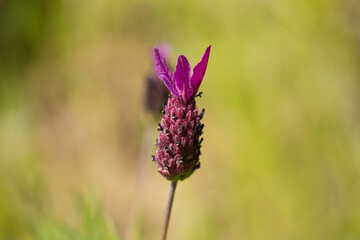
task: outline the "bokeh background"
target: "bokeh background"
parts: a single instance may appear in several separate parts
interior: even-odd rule
[[[145,112],[143,105],[146,76],[153,70],[152,47],[166,42],[173,50],[169,60],[174,66],[178,55],[185,54],[193,67],[197,63],[208,45],[213,44],[208,69],[200,89],[204,93],[197,106],[206,109],[204,120],[205,126],[200,170],[187,180],[178,184],[168,235],[170,239],[360,239],[360,233],[360,3],[356,0],[285,0],[199,1],[93,0],[81,1],[59,0],[0,0],[0,239],[159,239],[170,183],[158,174],[150,156],[154,151],[157,119]]]

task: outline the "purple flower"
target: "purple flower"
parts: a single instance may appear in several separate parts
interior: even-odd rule
[[[204,125],[199,121],[203,118],[204,108],[199,114],[195,99],[197,92],[205,73],[208,61],[211,45],[206,50],[201,60],[195,67],[192,74],[190,65],[186,57],[182,55],[179,56],[177,66],[173,75],[166,63],[166,61],[157,48],[154,49],[155,53],[155,68],[160,78],[172,93],[172,97],[169,97],[167,105],[163,111],[164,114],[158,127],[159,133],[156,143],[157,151],[153,159],[157,164],[159,173],[169,180],[182,180],[190,176],[194,171],[200,167],[199,157],[202,140],[201,136],[203,132]]]
[[[182,55],[179,56],[175,72],[172,75],[171,71],[167,65],[165,59],[157,48],[154,48],[155,54],[155,68],[160,78],[168,88],[175,97],[183,96],[183,97],[187,102],[191,96],[195,97],[204,76],[206,70],[210,52],[211,44],[206,50],[200,62],[194,67],[192,75],[191,74],[191,68],[189,63],[186,57]]]

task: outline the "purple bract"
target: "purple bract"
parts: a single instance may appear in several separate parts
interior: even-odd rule
[[[192,75],[191,74],[191,68],[189,63],[186,57],[182,55],[179,56],[175,72],[172,75],[171,71],[167,65],[165,59],[157,48],[154,48],[155,56],[155,68],[160,78],[168,88],[175,97],[183,96],[183,97],[187,102],[191,96],[195,97],[196,94],[204,76],[206,70],[210,52],[211,44],[206,50],[200,62],[194,67]]]

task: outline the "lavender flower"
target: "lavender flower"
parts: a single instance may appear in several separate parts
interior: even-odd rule
[[[200,62],[194,67],[192,75],[190,65],[186,57],[182,55],[179,56],[175,72],[173,75],[166,63],[166,61],[157,48],[154,48],[155,56],[155,68],[160,78],[170,91],[172,96],[169,97],[167,105],[163,110],[164,115],[158,127],[159,133],[156,143],[157,149],[156,154],[153,158],[157,164],[159,173],[163,175],[166,179],[174,181],[178,180],[182,180],[190,176],[194,171],[200,167],[199,157],[202,139],[199,139],[203,132],[204,124],[199,123],[204,113],[204,109],[199,113],[196,105],[195,98],[200,85],[204,76],[207,66],[211,45],[206,50]]]

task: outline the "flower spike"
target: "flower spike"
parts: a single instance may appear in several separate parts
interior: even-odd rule
[[[167,66],[165,60],[161,55],[159,51],[155,48],[155,64],[159,77],[169,89],[172,93],[168,100],[167,106],[158,128],[159,132],[156,146],[157,148],[155,159],[158,168],[158,172],[170,181],[183,180],[190,176],[194,171],[200,167],[199,157],[201,153],[200,151],[202,140],[199,139],[203,132],[204,125],[200,122],[204,114],[204,109],[199,114],[195,99],[199,87],[203,79],[207,66],[211,45],[206,50],[201,60],[195,67],[191,77],[191,67],[186,57],[181,54],[178,58],[176,69],[173,76]]]

